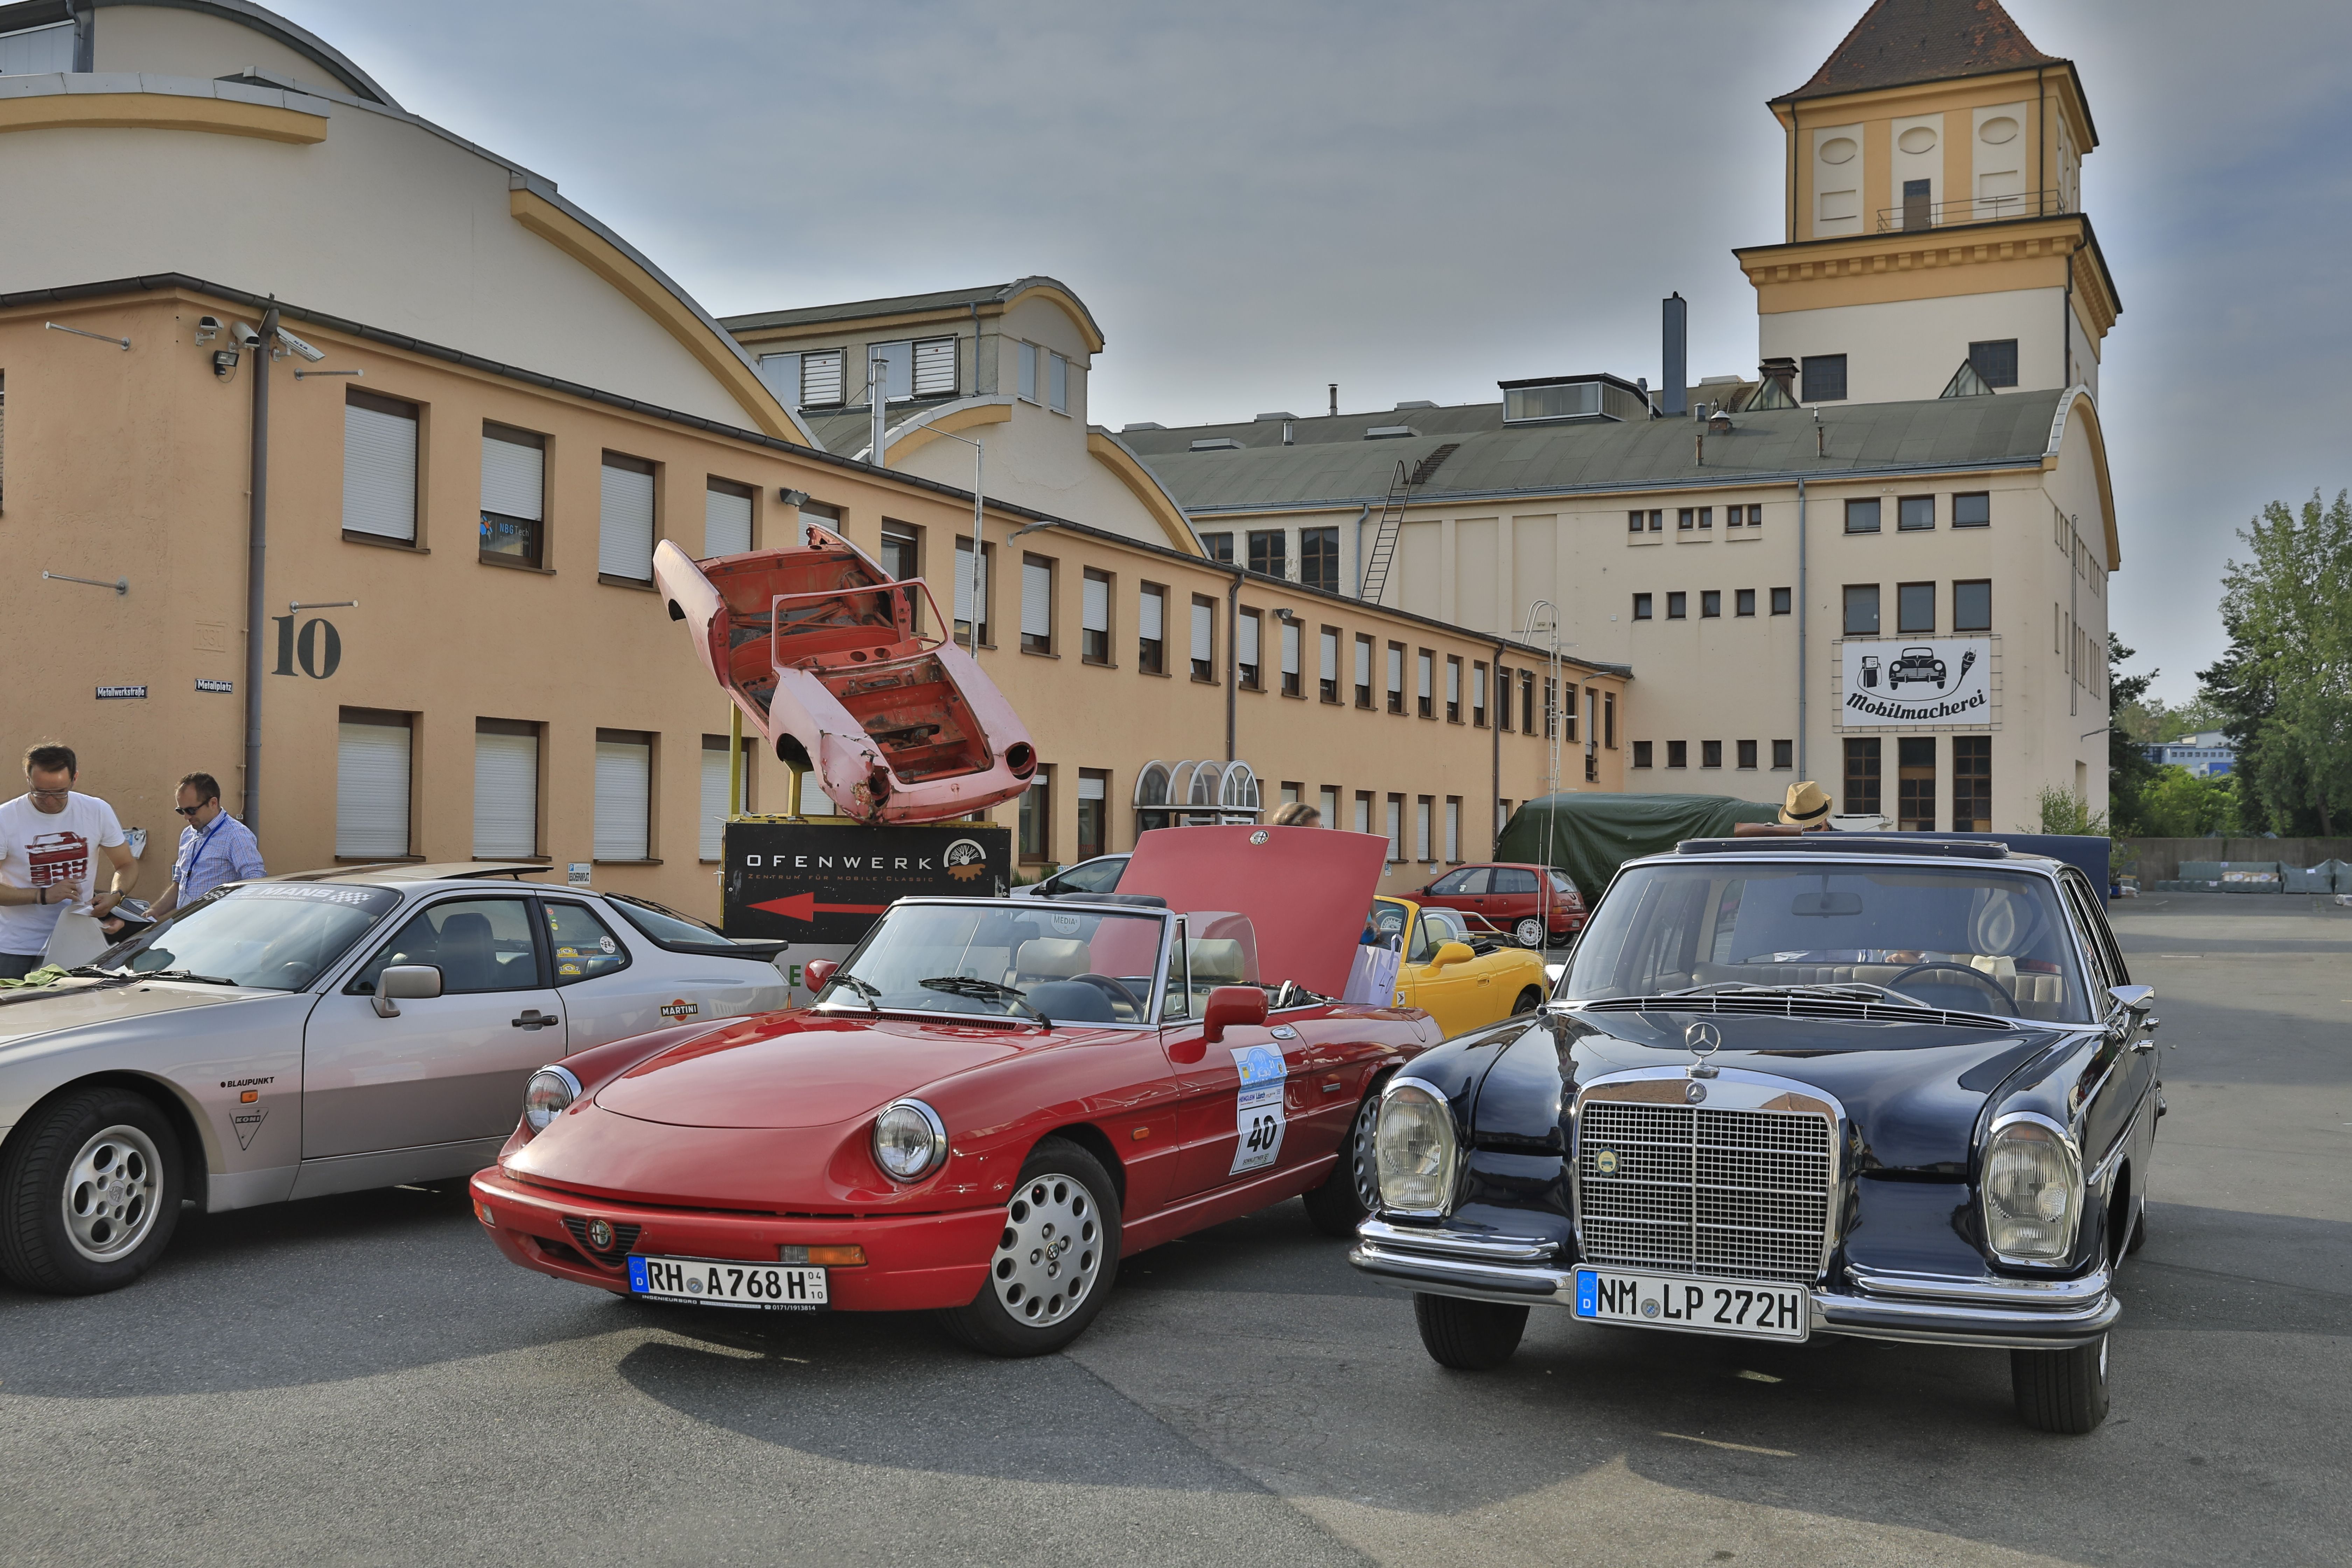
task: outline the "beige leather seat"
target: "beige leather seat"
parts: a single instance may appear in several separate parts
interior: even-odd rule
[[[1039,938],[1024,942],[1015,953],[1013,984],[1021,985],[1038,981],[1073,978],[1092,972],[1090,943],[1079,939]]]

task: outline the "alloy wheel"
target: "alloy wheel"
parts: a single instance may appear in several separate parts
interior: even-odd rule
[[[89,1140],[68,1166],[61,1198],[66,1231],[73,1247],[84,1258],[100,1263],[110,1262],[135,1250],[152,1229],[157,1216],[156,1197],[162,1162],[150,1135],[137,1128],[120,1124],[105,1128]]]
[[[1045,1328],[1068,1317],[1088,1295],[1097,1279],[1104,1256],[1093,1194],[1084,1184],[1070,1176],[1050,1173],[1032,1178],[1012,1200],[991,1268],[991,1283],[1006,1312],[1017,1322],[1032,1328]]]

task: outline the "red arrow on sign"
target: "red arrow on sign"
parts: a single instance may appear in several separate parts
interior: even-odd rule
[[[819,903],[812,891],[752,904],[747,907],[760,911],[775,913],[788,919],[813,923],[818,914],[879,914],[887,911],[888,905]]]

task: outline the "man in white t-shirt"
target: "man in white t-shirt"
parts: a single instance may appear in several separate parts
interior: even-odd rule
[[[0,805],[0,978],[20,979],[39,966],[58,917],[68,908],[79,908],[102,919],[136,884],[139,868],[112,808],[104,801],[72,790],[79,771],[75,752],[60,744],[32,747],[25,758],[27,794]],[[96,865],[101,854],[112,868],[107,890],[96,891]]]

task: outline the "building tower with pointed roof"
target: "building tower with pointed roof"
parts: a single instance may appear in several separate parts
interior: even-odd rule
[[[1796,401],[1874,403],[2083,386],[2095,398],[2102,343],[2122,308],[2081,199],[2080,163],[2098,140],[2074,64],[2039,50],[1996,0],[1876,0],[1810,80],[1769,104],[1784,131],[1784,241],[1735,252],[1757,293],[1762,360],[1794,362]]]

